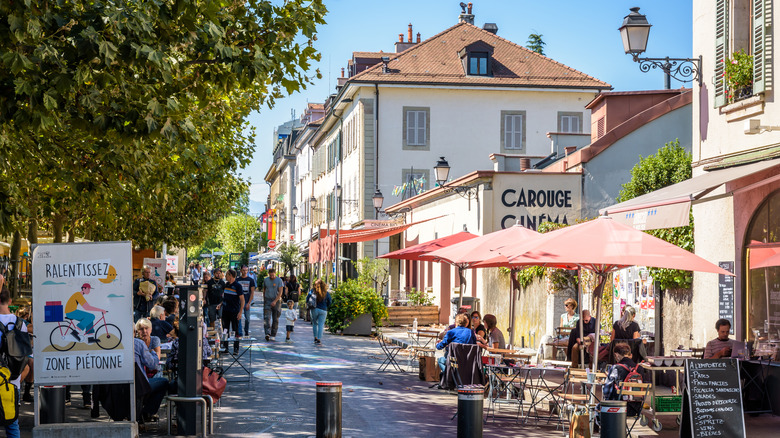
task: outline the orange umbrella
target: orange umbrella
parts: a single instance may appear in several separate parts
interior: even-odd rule
[[[538,238],[541,234],[517,224],[510,227],[458,243],[427,253],[425,257],[432,257],[435,261],[447,263],[457,267],[463,285],[465,278],[462,270],[475,267],[503,267],[510,266],[507,258],[501,255],[497,255],[493,250],[504,245],[508,242],[528,242]],[[510,303],[510,324],[514,324],[514,299]],[[514,331],[508,327],[510,338],[510,344],[514,344]],[[460,298],[460,308],[462,305],[463,291],[461,291]],[[517,266],[515,266],[511,274],[513,278],[516,272]]]
[[[379,256],[379,258],[396,259],[420,261],[433,261],[433,257],[428,257],[427,253],[461,242],[478,237],[477,235],[464,231],[458,233],[398,250]]]
[[[564,228],[545,234],[533,242],[506,245],[496,251],[506,257],[510,263],[514,261],[528,262],[535,259],[535,265],[589,269],[598,275],[599,281],[594,293],[597,297],[596,314],[596,328],[600,328],[601,295],[608,274],[616,270],[635,265],[715,273],[734,276],[733,274],[690,252],[641,231],[615,221],[608,217],[601,217],[594,220]],[[594,358],[594,368],[597,364],[597,358]]]

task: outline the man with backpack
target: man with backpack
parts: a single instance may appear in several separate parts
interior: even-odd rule
[[[638,370],[638,365],[631,359],[631,347],[627,344],[623,343],[619,343],[614,346],[613,352],[615,356],[615,363],[608,371],[606,380],[603,386],[603,400],[619,400],[619,386],[621,382],[643,383],[643,379]],[[640,403],[634,403],[628,402],[628,416],[637,416],[641,411],[642,407]]]
[[[12,407],[2,404],[2,412],[0,416],[0,424],[4,424],[7,438],[20,438],[20,432],[18,422],[18,411],[19,389],[21,381],[26,377],[29,371],[28,364],[32,362],[28,355],[32,353],[30,346],[29,337],[26,324],[10,311],[9,306],[11,299],[9,291],[0,285],[0,323],[3,327],[2,342],[0,348],[0,391],[10,389],[16,391],[16,405]],[[26,346],[22,346],[23,353],[27,353],[27,357],[18,357],[18,343],[23,343],[26,336]],[[14,386],[9,386],[2,384],[10,381]],[[8,412],[8,409],[15,409],[15,412]],[[29,352],[25,351],[29,348]]]

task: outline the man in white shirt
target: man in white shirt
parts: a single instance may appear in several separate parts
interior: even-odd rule
[[[4,325],[9,329],[13,328],[18,318],[8,309],[11,302],[10,294],[7,288],[4,288],[4,278],[0,274],[0,323]],[[9,438],[20,438],[20,433],[18,419],[12,423],[5,426],[6,436]],[[19,390],[21,381],[25,379],[31,368],[32,362],[32,358],[17,378],[11,381]],[[21,331],[27,332],[26,324],[20,320],[21,325]]]

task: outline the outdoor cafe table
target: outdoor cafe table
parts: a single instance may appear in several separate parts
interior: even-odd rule
[[[500,364],[498,365],[486,365],[485,368],[490,380],[491,387],[488,416],[491,408],[495,411],[494,404],[503,403],[513,403],[518,404],[518,418],[524,410],[523,423],[527,423],[531,418],[535,419],[537,424],[539,419],[544,419],[548,421],[562,421],[551,410],[547,416],[540,416],[538,407],[542,406],[543,402],[548,401],[555,406],[559,406],[559,398],[558,393],[564,385],[563,376],[566,368],[551,366],[537,366],[531,365],[511,366]],[[519,399],[514,400],[510,386],[518,388],[522,395],[518,395]],[[561,384],[550,380],[549,375],[560,373]],[[524,393],[526,390],[529,396],[526,402]],[[528,409],[523,409],[526,405]]]
[[[438,338],[439,334],[439,331],[431,330],[419,329],[416,331],[410,329],[408,332],[409,337],[412,341],[414,347],[427,348],[431,342]]]
[[[517,405],[516,423],[522,413],[523,405],[523,382],[525,375],[519,367],[510,366],[499,362],[495,364],[487,364],[484,368],[486,376],[488,380],[488,403],[485,421],[487,421],[492,409],[494,422],[495,418],[496,406],[503,404],[512,404]]]
[[[251,351],[251,346],[259,340],[253,337],[231,337],[222,341],[222,344],[227,348],[221,352],[227,351],[227,360],[233,359],[232,360],[227,367],[223,368],[223,375],[227,375],[228,370],[234,365],[238,365],[245,373],[247,377],[226,377],[226,380],[233,381],[249,381],[251,378],[252,356]],[[242,360],[243,356],[249,351],[249,369],[244,365],[246,362]],[[232,351],[232,347],[237,342],[239,346],[239,351],[237,352]],[[220,365],[222,365],[223,355],[219,355]]]

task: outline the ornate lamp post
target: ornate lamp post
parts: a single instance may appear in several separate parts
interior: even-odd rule
[[[702,57],[694,58],[640,58],[639,55],[645,52],[651,26],[644,15],[639,13],[639,7],[633,7],[630,14],[625,17],[622,25],[619,29],[622,39],[625,53],[632,55],[634,61],[639,63],[639,67],[642,72],[647,72],[651,69],[659,69],[665,73],[665,89],[670,89],[670,77],[682,82],[689,82],[696,81],[702,86],[701,73],[701,67]]]

